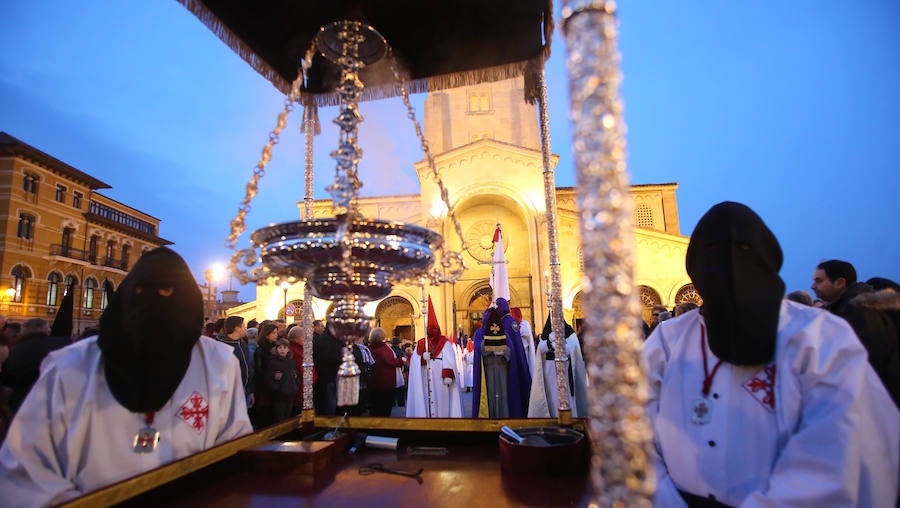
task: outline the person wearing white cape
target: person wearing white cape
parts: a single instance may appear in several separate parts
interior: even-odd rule
[[[784,260],[778,241],[756,213],[740,203],[724,202],[713,207],[697,222],[686,251],[686,270],[702,300],[702,307],[661,323],[644,343],[643,360],[647,370],[649,390],[646,413],[654,431],[652,458],[656,471],[655,507],[718,506],[765,507],[806,506],[894,507],[897,500],[900,439],[900,413],[867,360],[867,352],[846,321],[827,312],[783,299],[786,286],[778,274]]]
[[[554,347],[555,336],[551,331],[551,324],[548,316],[534,356],[534,366],[529,404],[528,417],[558,417],[559,396]],[[565,353],[568,358],[565,368],[569,390],[569,404],[573,417],[586,417],[588,412],[587,391],[587,380],[585,364],[577,335],[568,323],[564,323],[564,333],[566,334]]]
[[[455,350],[451,341],[441,333],[430,298],[428,304],[428,316],[427,337],[419,340],[413,350],[409,365],[408,391],[406,409],[406,417],[462,418],[460,386],[457,380],[460,376]]]

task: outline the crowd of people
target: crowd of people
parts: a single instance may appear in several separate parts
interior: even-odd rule
[[[652,425],[656,506],[896,506],[900,472],[900,286],[877,276],[861,283],[851,262],[826,260],[813,267],[812,296],[803,290],[787,293],[779,274],[783,256],[777,240],[759,216],[742,204],[727,202],[716,205],[700,220],[687,246],[686,269],[703,303],[652,307],[641,358],[650,384],[646,413]],[[303,331],[280,320],[248,321],[236,315],[203,325],[201,295],[183,259],[164,247],[143,255],[116,291],[96,328],[77,340],[53,334],[47,320],[32,319],[17,325],[0,316],[0,440],[0,500],[11,506],[42,506],[57,503],[301,413],[303,398]],[[398,410],[409,417],[556,417],[560,408],[557,374],[564,371],[572,416],[590,417],[587,366],[580,334],[563,322],[565,338],[558,347],[549,318],[538,336],[505,298],[497,298],[485,312],[473,337],[443,335],[430,302],[425,336],[412,343],[377,327],[351,343],[352,357],[359,368],[357,404],[338,406],[338,390],[347,345],[320,320],[313,322],[313,398],[317,414],[385,417]],[[461,394],[472,391],[471,411],[464,410]]]

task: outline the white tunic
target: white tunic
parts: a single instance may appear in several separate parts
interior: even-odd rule
[[[532,357],[534,365],[528,411],[528,417],[537,418],[558,417],[559,401],[558,382],[556,370],[556,361],[545,361],[548,350],[548,341],[541,340],[533,354],[526,350],[526,355]],[[567,385],[569,364],[572,366],[572,376],[574,383],[574,396],[572,395],[573,387],[570,387],[569,405],[574,417],[587,417],[588,404],[587,399],[587,379],[585,365],[577,335],[573,333],[566,339],[565,354],[569,358],[566,367]],[[551,342],[555,340],[552,331],[549,336]]]
[[[16,415],[0,453],[0,504],[5,507],[40,506],[55,504],[157,467],[248,433],[252,432],[243,395],[239,367],[230,347],[202,336],[193,349],[188,370],[172,397],[154,416],[153,426],[161,435],[154,452],[138,454],[133,451],[135,435],[145,424],[145,415],[130,412],[116,401],[108,387],[96,336],[51,353],[44,362],[41,375]]]
[[[473,386],[474,376],[474,352],[467,349],[464,350],[465,370],[465,388],[470,390]]]
[[[655,507],[686,506],[675,488],[734,506],[894,506],[898,485],[898,458],[900,454],[900,414],[868,363],[866,351],[845,321],[824,311],[785,300],[781,308],[774,363],[764,366],[741,367],[722,362],[714,377],[707,402],[709,406],[708,424],[693,423],[694,404],[701,396],[704,374],[701,334],[702,317],[696,309],[659,325],[644,345],[643,356],[648,369],[650,394],[647,410],[655,435],[657,487]],[[710,373],[718,360],[706,345],[707,367]]]
[[[448,418],[462,418],[461,399],[459,384],[455,381],[448,386],[444,385],[442,379],[442,369],[451,369],[454,373],[454,380],[459,379],[460,373],[457,367],[456,356],[451,342],[447,341],[442,348],[438,357],[429,361],[430,365],[431,391],[434,401],[435,413],[430,417]],[[421,365],[421,357],[414,346],[409,366],[408,390],[406,406],[407,410],[406,417],[429,417],[429,411],[426,366]]]
[[[531,326],[527,320],[522,320],[519,324],[519,331],[523,343],[528,371],[532,373],[532,379],[534,379],[534,353],[535,349],[533,333]]]

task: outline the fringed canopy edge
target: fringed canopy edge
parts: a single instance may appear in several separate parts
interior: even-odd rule
[[[407,93],[422,93],[509,79],[524,75],[524,99],[533,105],[539,95],[537,73],[543,72],[544,62],[549,58],[551,51],[552,35],[554,31],[553,8],[552,2],[548,2],[548,9],[544,14],[543,30],[544,34],[544,43],[540,54],[532,59],[495,66],[413,80],[406,80]],[[291,86],[285,79],[236,35],[200,0],[178,0],[214,34],[253,68],[258,73],[273,84],[278,90],[287,95]],[[365,86],[360,100],[373,100],[400,96],[399,83],[380,86]],[[318,94],[303,93],[301,102],[307,103],[312,102],[321,107],[340,105],[340,98],[336,93]],[[298,76],[300,71],[300,62],[298,62]]]

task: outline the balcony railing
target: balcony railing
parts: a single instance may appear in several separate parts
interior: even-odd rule
[[[103,266],[115,268],[120,270],[127,271],[127,264],[125,260],[118,259],[111,257],[103,257],[102,262]]]
[[[127,261],[111,257],[92,255],[87,251],[65,246],[61,244],[52,244],[50,247],[50,255],[59,256],[77,260],[85,261],[95,265],[100,265],[117,269],[127,271]]]
[[[96,263],[96,256],[92,259],[89,252],[60,244],[52,244],[50,247],[50,255],[54,255],[89,262]]]

